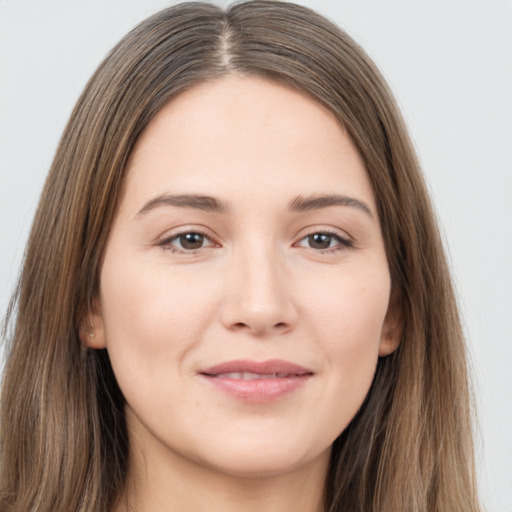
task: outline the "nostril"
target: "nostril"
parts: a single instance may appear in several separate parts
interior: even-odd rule
[[[251,325],[243,322],[238,322],[233,324],[232,325],[232,329],[238,330],[251,329]],[[285,322],[281,322],[274,324],[272,328],[278,330],[285,330],[288,328],[288,324]],[[259,330],[258,326],[254,326],[256,330]]]

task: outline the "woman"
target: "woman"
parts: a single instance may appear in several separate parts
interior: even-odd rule
[[[412,146],[389,90],[368,57],[347,35],[309,9],[282,2],[256,1],[237,4],[225,11],[208,4],[188,3],[166,9],[140,24],[117,45],[88,83],[64,132],[38,208],[11,317],[13,332],[2,391],[2,506],[4,510],[64,511],[199,510],[431,511],[479,510],[474,478],[470,407],[463,337],[438,231]]]

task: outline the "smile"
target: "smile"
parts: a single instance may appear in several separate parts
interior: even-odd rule
[[[258,403],[272,401],[290,394],[299,389],[314,375],[312,371],[299,365],[281,360],[270,360],[261,362],[246,360],[237,360],[223,363],[200,371],[199,375],[205,380],[216,390],[238,400]]]
[[[213,376],[217,378],[227,378],[232,379],[251,380],[272,379],[279,378],[287,378],[293,376],[293,374],[286,373],[282,372],[269,374],[262,374],[247,372],[232,372],[228,373],[224,373],[218,374]]]

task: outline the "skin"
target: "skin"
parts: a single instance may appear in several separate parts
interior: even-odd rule
[[[196,86],[176,97],[158,113],[138,141],[129,161],[123,194],[104,255],[97,306],[90,319],[96,336],[82,338],[90,348],[107,348],[116,377],[127,401],[126,413],[130,439],[130,474],[119,510],[200,511],[206,510],[323,511],[322,494],[332,443],[354,417],[370,387],[378,359],[396,349],[400,335],[399,312],[390,306],[390,277],[373,193],[362,160],[346,133],[327,110],[304,95],[264,79],[233,75]],[[256,403],[221,392],[198,374],[203,368],[236,359],[262,361],[278,358],[306,367],[313,374],[302,387],[277,399]],[[199,194],[213,197],[226,204],[226,212],[215,212],[189,207],[148,203],[165,194]],[[294,211],[288,207],[299,196],[307,197],[340,194],[361,202]],[[192,250],[177,235],[197,232],[203,233]]]

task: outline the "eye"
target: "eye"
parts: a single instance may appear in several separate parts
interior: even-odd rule
[[[308,247],[323,252],[332,252],[353,246],[352,242],[336,234],[328,232],[315,232],[301,239],[297,244],[299,247]]]
[[[195,231],[190,231],[176,234],[161,241],[159,245],[172,252],[184,253],[197,251],[206,247],[211,247],[215,245],[207,235],[203,233]]]

